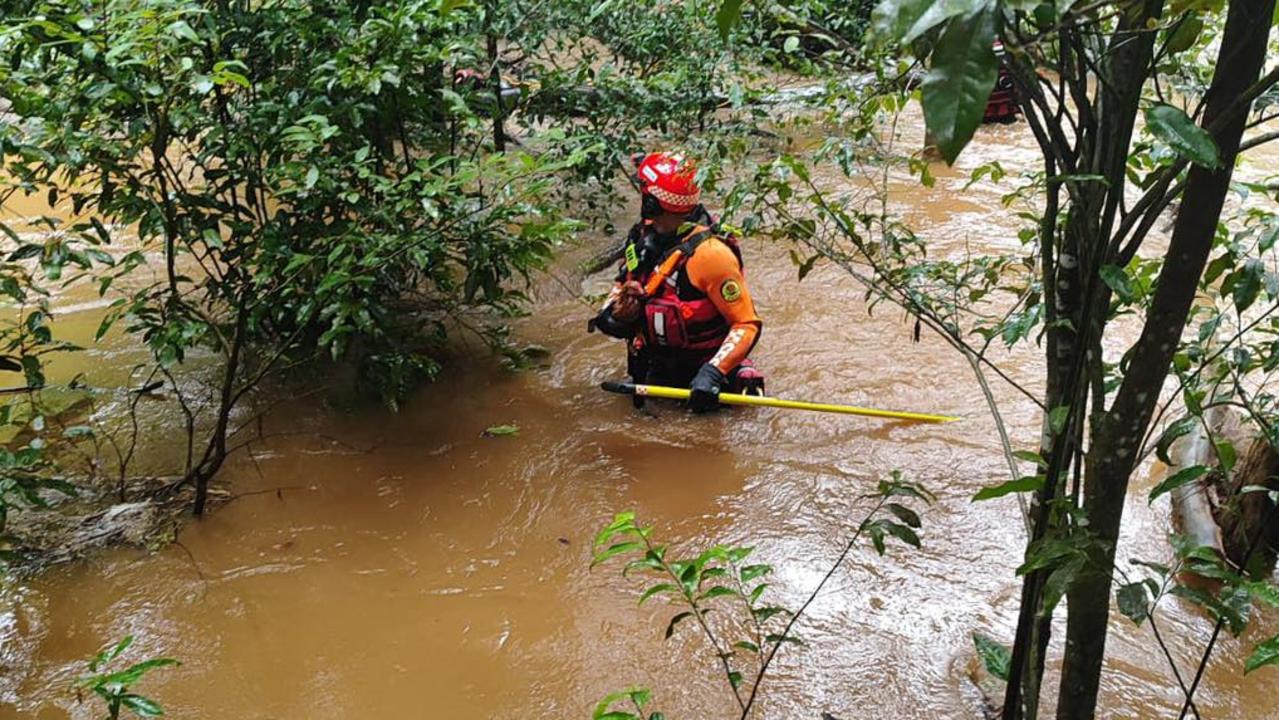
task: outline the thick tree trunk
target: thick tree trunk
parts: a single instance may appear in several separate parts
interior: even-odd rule
[[[1072,406],[1072,416],[1080,416],[1067,431],[1081,438],[1092,368],[1100,367],[1100,358],[1080,356],[1099,346],[1110,294],[1097,278],[1126,181],[1126,161],[1142,91],[1154,50],[1155,35],[1146,29],[1148,22],[1162,16],[1164,0],[1144,0],[1121,19],[1100,65],[1107,79],[1099,88],[1099,99],[1082,124],[1074,147],[1065,147],[1060,136],[1039,138],[1053,144],[1045,149],[1045,168],[1051,176],[1057,169],[1055,158],[1073,158],[1075,172],[1102,175],[1106,183],[1083,183],[1070,186],[1070,210],[1058,241],[1056,223],[1043,227],[1043,242],[1057,246],[1045,248],[1045,298],[1051,305],[1047,349],[1046,407]],[[1013,653],[1013,664],[1004,711],[1004,720],[1036,720],[1042,679],[1051,632],[1052,614],[1042,612],[1044,586],[1050,569],[1030,573],[1024,580],[1021,599],[1022,606]],[[1080,446],[1077,442],[1054,442],[1046,420],[1040,454],[1049,461],[1051,481],[1035,496],[1036,512],[1031,542],[1069,531],[1054,525],[1047,507],[1065,492],[1066,477]],[[1085,74],[1068,77],[1074,95],[1088,95],[1089,82]],[[1069,38],[1063,37],[1062,46],[1082,52]],[[1039,111],[1032,105],[1023,109],[1029,114]],[[1056,122],[1052,117],[1043,117],[1043,123]],[[1073,165],[1063,161],[1063,172]]]
[[[1275,0],[1234,0],[1230,5],[1216,70],[1208,93],[1204,125],[1210,127],[1219,117],[1223,121],[1215,137],[1221,151],[1222,169],[1214,171],[1195,166],[1189,171],[1184,198],[1144,329],[1133,351],[1128,370],[1113,404],[1101,422],[1087,457],[1084,507],[1096,544],[1089,567],[1069,592],[1066,648],[1057,716],[1059,720],[1086,720],[1094,718],[1109,617],[1111,576],[1128,483],[1142,443],[1211,248],[1247,116],[1243,112],[1224,117],[1233,103],[1260,75]]]
[[[1218,487],[1222,499],[1214,512],[1216,522],[1220,527],[1224,551],[1229,560],[1245,569],[1249,574],[1258,579],[1268,577],[1274,570],[1277,549],[1279,545],[1279,515],[1267,492],[1240,492],[1249,486],[1268,487],[1273,490],[1279,490],[1279,454],[1265,437],[1258,437],[1251,442],[1229,479]],[[1254,540],[1259,537],[1257,545],[1254,549]]]

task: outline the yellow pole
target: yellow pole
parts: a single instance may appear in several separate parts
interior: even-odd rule
[[[721,404],[805,410],[931,423],[944,423],[951,422],[961,419],[957,417],[898,411],[893,411],[845,405],[819,403],[728,393],[721,393],[718,398]],[[676,400],[688,400],[691,390],[671,387],[612,382],[602,383],[602,388],[610,392]]]

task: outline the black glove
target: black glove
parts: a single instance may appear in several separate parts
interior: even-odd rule
[[[721,391],[727,384],[727,378],[716,366],[710,363],[706,363],[699,369],[690,386],[691,393],[688,405],[693,412],[702,413],[717,409],[719,405],[718,397]]]
[[[626,323],[613,317],[611,306],[601,311],[597,316],[588,322],[588,333],[598,330],[604,334],[615,338],[628,340],[634,336],[638,328],[638,319]]]

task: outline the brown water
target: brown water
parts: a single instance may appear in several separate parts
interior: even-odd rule
[[[936,427],[781,411],[740,411],[696,419],[663,407],[651,418],[595,388],[622,373],[622,347],[582,331],[587,310],[554,282],[539,287],[536,313],[520,327],[521,336],[552,349],[547,368],[506,375],[478,353],[393,415],[372,409],[348,414],[317,403],[288,406],[271,420],[278,437],[229,466],[222,479],[244,496],[184,530],[177,545],[158,552],[114,551],[5,589],[0,622],[0,718],[95,718],[70,690],[88,655],[128,633],[139,637],[132,657],[174,655],[183,667],[155,672],[140,686],[178,718],[582,718],[608,692],[638,683],[656,688],[656,702],[673,719],[735,716],[706,649],[691,631],[660,639],[670,610],[655,603],[636,609],[637,584],[610,567],[588,570],[592,536],[618,510],[633,509],[674,546],[691,550],[717,542],[750,544],[775,568],[776,599],[794,608],[818,581],[862,514],[858,496],[894,468],[935,491],[940,500],[924,514],[924,550],[857,551],[798,628],[809,645],[784,653],[758,716],[768,718],[978,718],[978,696],[966,678],[974,629],[1008,640],[1015,622],[1022,530],[1014,499],[970,504],[971,494],[1007,473],[990,420],[967,365],[934,336],[911,343],[912,325],[886,306],[868,318],[860,289],[839,271],[820,267],[799,283],[783,248],[748,241],[749,278],[766,327],[755,357],[768,371],[773,394],[964,415],[965,422]],[[984,246],[1016,247],[1017,220],[997,202],[1004,189],[983,183],[961,193],[969,169],[992,158],[1031,169],[1038,158],[1023,125],[985,128],[957,171],[941,171],[934,190],[899,181],[894,201],[941,255]],[[1175,717],[1179,693],[1148,629],[1116,619],[1104,684],[1104,718]],[[1259,618],[1242,640],[1224,638],[1197,699],[1205,717],[1257,720],[1279,716],[1279,673],[1267,668],[1244,679],[1241,665],[1254,641],[1279,631],[1274,612]],[[1154,480],[1147,471],[1134,482],[1121,555],[1167,561],[1168,506],[1142,499]],[[1183,670],[1193,666],[1213,625],[1179,600],[1162,610],[1162,627]],[[1039,419],[1032,406],[996,386],[1018,445],[1033,445]],[[1040,382],[1033,348],[996,357],[1026,384]],[[518,437],[483,438],[484,428],[509,422],[521,427]]]

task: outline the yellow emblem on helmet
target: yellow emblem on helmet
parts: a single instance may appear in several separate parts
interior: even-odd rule
[[[720,290],[722,298],[727,302],[734,302],[740,299],[742,292],[740,284],[735,280],[730,279],[725,281],[721,286]]]

